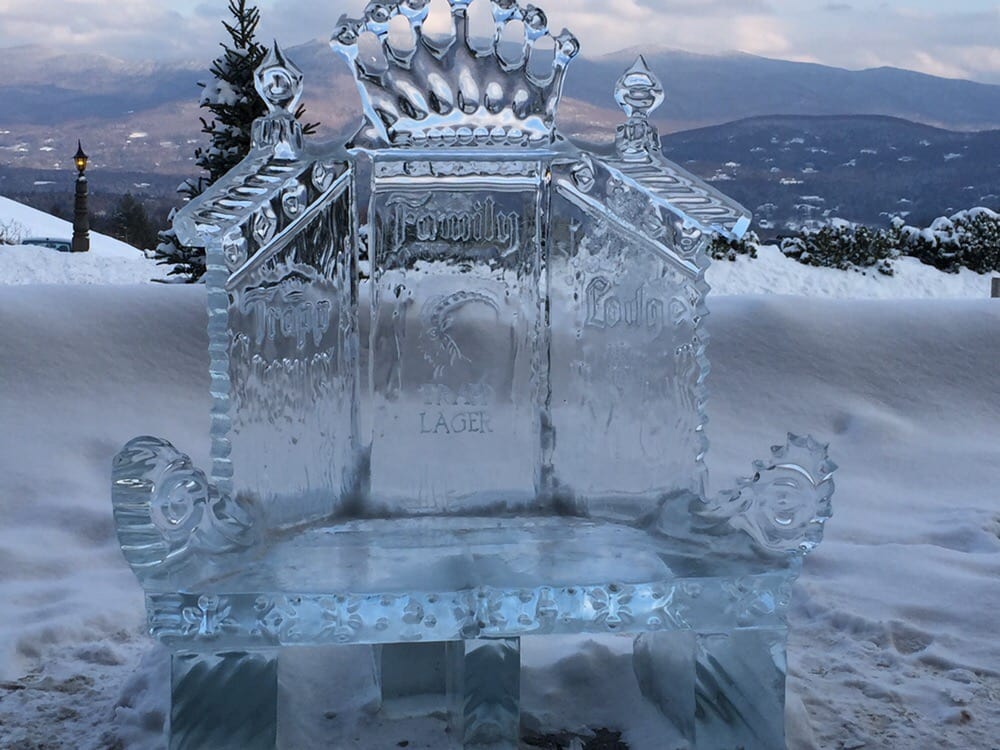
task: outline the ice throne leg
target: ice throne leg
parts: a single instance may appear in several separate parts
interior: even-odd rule
[[[172,655],[171,674],[172,690],[169,750],[272,750],[276,747],[277,713],[277,653],[271,652],[228,651],[216,653],[176,653]]]
[[[723,748],[737,750],[772,750],[785,747],[784,722],[787,629],[746,629],[717,634],[698,634],[696,674],[696,731],[698,748]]]
[[[456,736],[464,737],[464,749],[517,750],[519,745],[520,723],[520,638],[506,639],[457,641],[448,644],[448,700],[450,721]]]

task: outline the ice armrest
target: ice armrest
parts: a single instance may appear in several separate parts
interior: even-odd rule
[[[139,437],[130,441],[114,459],[112,473],[112,503],[117,533],[124,556],[141,581],[174,569],[199,552],[226,552],[251,546],[255,542],[254,525],[249,509],[221,495],[216,487],[209,482],[202,471],[194,467],[189,457],[176,450],[169,442],[153,437]]]
[[[737,488],[720,493],[714,500],[707,501],[694,510],[699,526],[707,533],[724,533],[730,530],[739,530],[749,535],[756,550],[764,554],[774,556],[793,555],[803,557],[818,545],[822,539],[825,522],[832,516],[833,474],[837,467],[828,457],[828,446],[820,443],[810,436],[802,437],[789,434],[786,444],[772,447],[772,458],[767,461],[755,460],[753,476],[739,480]]]

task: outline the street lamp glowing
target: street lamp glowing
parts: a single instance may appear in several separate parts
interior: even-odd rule
[[[75,182],[75,199],[72,246],[72,252],[86,252],[90,249],[88,195],[88,185],[85,173],[88,163],[88,157],[82,148],[82,144],[78,140],[78,149],[73,159],[79,174]]]
[[[89,158],[82,148],[82,143],[78,140],[78,150],[74,157],[74,162],[77,169],[81,175],[83,174],[86,169],[88,162],[88,158]]]

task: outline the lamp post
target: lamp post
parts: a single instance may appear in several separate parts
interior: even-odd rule
[[[72,245],[72,252],[86,252],[90,250],[88,197],[88,185],[85,173],[88,161],[88,157],[82,149],[82,143],[78,140],[78,150],[74,157],[74,163],[79,173],[76,182]]]

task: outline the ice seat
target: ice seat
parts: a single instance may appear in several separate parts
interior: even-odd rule
[[[111,497],[122,551],[145,588],[150,631],[173,651],[170,748],[320,748],[346,739],[304,740],[294,732],[306,684],[294,667],[326,648],[361,657],[329,676],[330,684],[369,684],[377,697],[366,705],[388,721],[420,709],[449,717],[439,746],[517,748],[520,736],[520,638],[533,635],[633,635],[633,682],[663,722],[651,748],[774,749],[783,746],[786,612],[802,559],[820,541],[834,486],[827,447],[792,434],[730,491],[706,495],[707,251],[713,237],[739,238],[750,224],[746,210],[663,157],[650,113],[664,101],[663,87],[641,58],[623,74],[614,93],[627,118],[608,149],[583,149],[561,136],[554,123],[564,75],[579,46],[570,33],[550,34],[544,12],[511,0],[450,0],[451,35],[425,34],[426,0],[368,4],[364,19],[341,19],[332,43],[356,77],[365,120],[351,138],[323,146],[307,143],[295,116],[303,76],[275,45],[257,72],[258,89],[271,113],[254,124],[251,154],[174,218],[179,241],[206,249],[213,464],[208,476],[165,440],[146,436],[131,441],[115,459]],[[487,34],[469,28],[486,10]]]

